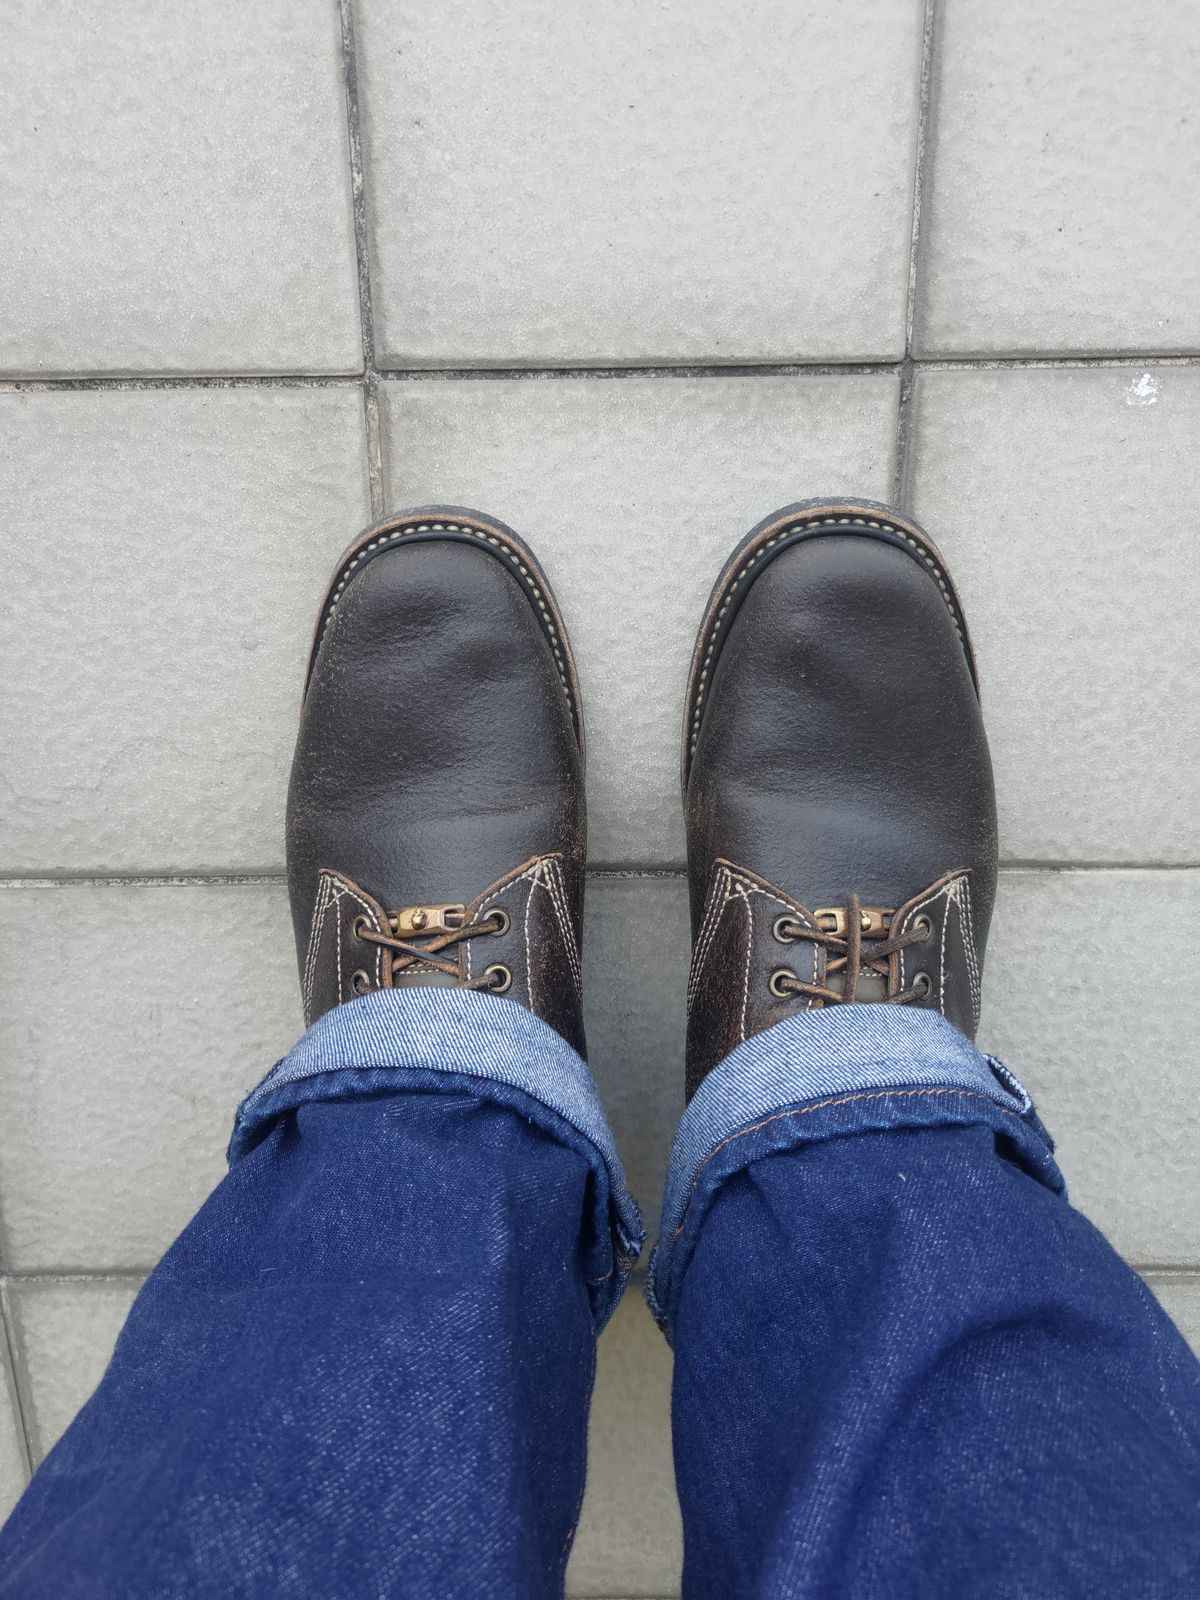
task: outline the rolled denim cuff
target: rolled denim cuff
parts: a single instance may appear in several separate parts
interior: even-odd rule
[[[850,1005],[800,1013],[746,1040],[706,1076],[685,1112],[673,1143],[666,1180],[659,1238],[651,1258],[646,1294],[650,1309],[669,1338],[683,1279],[706,1214],[722,1184],[761,1157],[849,1133],[984,1122],[1010,1137],[1031,1173],[1057,1193],[1066,1189],[1052,1156],[1053,1144],[1021,1082],[994,1057],[986,1055],[936,1012],[876,1005]]]
[[[630,1193],[587,1063],[560,1035],[521,1005],[481,992],[437,988],[380,991],[339,1005],[317,1021],[239,1106],[227,1155],[232,1166],[265,1138],[280,1117],[309,1102],[413,1092],[465,1092],[518,1112],[550,1136],[578,1152],[591,1168],[590,1215],[585,1219],[584,1262],[597,1332],[615,1308],[645,1239],[640,1214]]]

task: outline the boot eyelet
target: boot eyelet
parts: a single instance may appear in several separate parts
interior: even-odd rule
[[[361,995],[367,993],[372,987],[371,977],[366,970],[360,968],[355,971],[351,977],[350,984],[355,994]]]
[[[926,914],[922,914],[915,919],[912,930],[920,935],[922,941],[927,943],[934,929],[931,920]]]
[[[773,922],[772,933],[776,941],[782,944],[791,944],[797,942],[801,935],[802,927],[794,917],[784,913]]]
[[[792,997],[794,991],[790,986],[796,982],[795,974],[789,969],[781,968],[772,972],[768,980],[768,988],[773,997],[783,999]]]
[[[932,981],[928,973],[922,971],[916,974],[914,980],[914,988],[916,992],[916,998],[923,999],[927,997],[933,988]]]
[[[505,909],[501,907],[495,907],[488,914],[488,919],[494,924],[487,930],[490,936],[501,937],[511,929],[511,918]]]
[[[354,918],[352,925],[352,931],[355,938],[362,939],[364,932],[369,929],[370,925],[368,918],[364,915],[359,915]]]
[[[497,994],[503,994],[511,988],[513,979],[512,972],[507,966],[498,963],[490,965],[485,969],[484,977],[490,980],[488,984],[488,991]]]

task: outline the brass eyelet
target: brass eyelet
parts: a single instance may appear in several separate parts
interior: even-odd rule
[[[795,917],[784,914],[775,919],[772,928],[772,934],[776,941],[782,944],[791,944],[797,942],[802,932],[802,925],[798,923]]]
[[[372,981],[368,971],[360,968],[353,973],[350,981],[353,991],[359,995],[367,993],[372,988]]]
[[[495,907],[488,914],[488,919],[495,924],[487,930],[490,936],[501,937],[511,929],[511,919],[504,907]]]
[[[506,992],[512,987],[513,977],[511,970],[505,965],[497,963],[488,966],[485,970],[484,977],[490,980],[488,986],[488,991],[499,995]]]
[[[790,969],[783,968],[773,971],[768,980],[768,990],[775,998],[784,999],[792,997],[794,991],[792,987],[796,981],[796,976]]]
[[[933,931],[933,926],[930,918],[926,914],[922,914],[914,920],[913,929],[921,936],[922,942],[927,942]]]
[[[916,998],[923,999],[927,997],[933,988],[932,981],[928,973],[922,971],[916,974],[914,980],[914,988],[916,992]]]
[[[370,925],[368,918],[364,915],[359,915],[354,918],[352,925],[352,930],[353,934],[356,938],[361,939],[365,930],[369,929]]]

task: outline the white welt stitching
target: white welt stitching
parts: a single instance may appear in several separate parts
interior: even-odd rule
[[[449,522],[408,524],[381,535],[357,553],[342,571],[327,608],[313,652],[314,657],[322,642],[344,590],[354,570],[366,557],[382,547],[396,543],[413,534],[440,531],[465,534],[492,545],[510,565],[515,575],[529,593],[540,613],[546,628],[561,686],[569,706],[574,710],[574,702],[566,670],[563,642],[553,622],[542,591],[537,585],[531,572],[516,550],[504,540],[482,530]]]
[[[725,590],[723,603],[711,625],[708,646],[698,678],[689,746],[689,755],[695,752],[708,678],[720,632],[720,625],[728,610],[734,593],[750,571],[768,550],[800,528],[841,525],[856,526],[891,532],[904,540],[928,567],[937,582],[957,633],[965,649],[965,641],[960,617],[952,600],[946,575],[931,555],[927,546],[912,537],[908,531],[884,519],[869,519],[858,517],[825,517],[814,514],[799,519],[782,530],[758,549]]]

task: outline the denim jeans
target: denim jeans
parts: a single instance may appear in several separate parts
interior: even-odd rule
[[[553,1032],[510,1001],[435,989],[367,995],[320,1020],[239,1109],[228,1174],[140,1292],[100,1388],[41,1467],[0,1537],[0,1596],[540,1597],[559,1594],[584,1486],[586,1420],[597,1333],[613,1310],[640,1246],[640,1225],[585,1065]],[[862,1005],[801,1016],[742,1044],[700,1087],[676,1139],[647,1298],[675,1350],[673,1421],[688,1597],[1193,1597],[1200,1593],[1200,1367],[1145,1287],[1066,1200],[1047,1136],[1019,1082],[932,1013]]]

